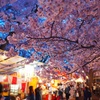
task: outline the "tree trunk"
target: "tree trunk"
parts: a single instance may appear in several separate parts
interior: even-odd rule
[[[87,79],[87,83],[92,91],[93,78],[93,70],[90,70],[88,74],[88,78],[90,79]]]
[[[93,80],[93,70],[90,70],[89,73],[89,84],[90,88],[92,88]]]

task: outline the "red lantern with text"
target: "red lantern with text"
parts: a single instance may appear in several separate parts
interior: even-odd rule
[[[21,86],[21,90],[24,92],[25,91],[26,83],[22,83]]]
[[[12,84],[17,84],[17,77],[12,77]]]

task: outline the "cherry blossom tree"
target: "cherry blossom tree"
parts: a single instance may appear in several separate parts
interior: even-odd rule
[[[3,49],[9,50],[9,55],[7,56],[13,56],[17,53],[21,56],[29,58],[30,61],[37,60],[47,64],[48,66],[46,70],[50,71],[51,70],[58,69],[62,72],[69,74],[73,73],[74,72],[84,70],[88,73],[90,69],[94,70],[98,68],[100,69],[100,16],[100,0],[37,0],[39,1],[33,0],[11,0],[8,2],[5,0],[2,1],[5,2],[0,9],[0,31],[2,34],[0,41],[1,46],[0,47]]]

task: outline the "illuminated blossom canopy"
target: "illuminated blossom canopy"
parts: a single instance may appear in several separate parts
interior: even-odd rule
[[[29,59],[29,61],[37,60],[44,63],[48,65],[48,68],[43,68],[49,71],[54,69],[58,69],[61,71],[69,74],[78,70],[80,70],[85,69],[83,70],[89,71],[89,69],[100,69],[100,0],[37,0],[5,0],[1,0],[0,3],[0,48],[4,49],[10,52],[8,56],[13,56],[17,54],[23,57],[25,57]]]

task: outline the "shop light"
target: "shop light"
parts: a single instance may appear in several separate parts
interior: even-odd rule
[[[80,77],[80,79],[79,77],[76,81],[75,79],[76,82],[81,82],[81,83],[85,81]]]
[[[54,84],[54,80],[51,80],[51,84]]]
[[[52,85],[49,83],[47,83],[47,86],[50,87]]]
[[[71,81],[75,81],[74,77],[72,80],[71,78]]]
[[[88,75],[87,77],[86,75],[86,79],[89,79]]]
[[[42,83],[42,81],[43,80],[39,79],[39,83]]]

